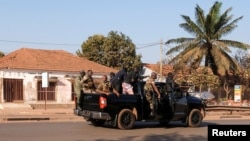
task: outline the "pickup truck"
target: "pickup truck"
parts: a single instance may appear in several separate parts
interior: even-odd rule
[[[202,121],[205,116],[205,103],[200,99],[190,95],[186,92],[181,91],[173,93],[167,93],[165,90],[165,83],[161,82],[156,82],[156,86],[157,86],[161,94],[161,99],[154,98],[154,104],[155,112],[154,117],[150,116],[150,108],[142,89],[139,94],[131,95],[121,94],[119,97],[114,94],[107,95],[103,94],[84,93],[80,99],[81,105],[81,109],[74,108],[74,114],[77,116],[81,116],[87,121],[91,122],[95,126],[102,126],[106,123],[109,123],[116,128],[125,130],[133,128],[136,121],[159,121],[160,124],[167,125],[171,121],[182,121],[186,125],[190,127],[198,127],[201,125]]]

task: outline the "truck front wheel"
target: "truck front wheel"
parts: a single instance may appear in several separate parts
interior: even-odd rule
[[[188,117],[187,124],[189,127],[199,127],[201,125],[203,118],[201,111],[197,109],[192,109]]]
[[[125,129],[125,130],[133,128],[135,121],[135,116],[131,110],[129,109],[123,109],[119,112],[118,116],[117,123],[118,128],[121,129]]]

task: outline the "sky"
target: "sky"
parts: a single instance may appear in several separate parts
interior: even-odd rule
[[[55,50],[64,50],[74,54],[89,37],[97,34],[101,34],[107,36],[110,31],[116,31],[124,34],[129,37],[136,46],[136,54],[142,54],[142,63],[156,63],[161,59],[166,58],[165,52],[174,45],[164,45],[167,40],[180,37],[194,37],[178,26],[185,21],[181,17],[181,15],[188,15],[194,22],[194,10],[197,4],[207,13],[215,1],[213,0],[127,0],[0,0],[0,51],[7,54],[24,47],[27,48]],[[250,25],[250,14],[249,9],[250,1],[246,0],[239,1],[235,0],[222,0],[222,12],[231,7],[232,9],[229,14],[233,16],[233,20],[243,15],[243,19],[237,22],[238,27],[228,35],[222,38],[239,41],[245,43],[250,44],[250,37],[249,33]]]

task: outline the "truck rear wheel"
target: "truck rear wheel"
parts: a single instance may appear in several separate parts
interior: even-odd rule
[[[117,122],[117,125],[119,129],[123,129],[125,130],[133,128],[135,121],[135,116],[131,110],[129,109],[123,109],[119,112]]]
[[[188,117],[187,124],[189,127],[199,127],[201,125],[203,118],[203,116],[200,110],[196,109],[192,109]]]

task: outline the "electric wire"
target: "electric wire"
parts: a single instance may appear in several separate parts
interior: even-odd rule
[[[15,43],[20,43],[35,44],[49,45],[64,46],[81,46],[80,44],[76,44],[64,43],[56,43],[40,42],[36,42],[26,41],[22,41],[6,40],[0,40],[0,42]],[[142,49],[151,47],[161,44],[160,42],[156,42],[154,43],[138,44],[136,44],[140,46],[138,47],[135,48],[137,49]]]

